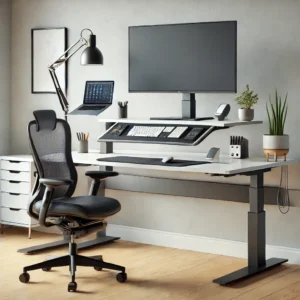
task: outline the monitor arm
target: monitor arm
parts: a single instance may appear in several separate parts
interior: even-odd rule
[[[50,71],[51,78],[55,87],[56,93],[59,99],[61,107],[65,114],[65,120],[67,120],[67,116],[69,109],[69,104],[67,100],[66,96],[61,87],[56,74],[56,69],[66,62],[76,53],[84,46],[88,46],[88,41],[83,37],[83,33],[84,31],[88,31],[92,34],[94,33],[89,29],[83,29],[81,32],[79,40],[75,43],[68,49],[56,60],[50,65],[48,67],[49,73]]]

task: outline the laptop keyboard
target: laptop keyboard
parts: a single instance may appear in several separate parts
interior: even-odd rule
[[[91,106],[83,106],[78,109],[79,110],[101,110],[105,108],[105,106],[98,106],[95,105]]]

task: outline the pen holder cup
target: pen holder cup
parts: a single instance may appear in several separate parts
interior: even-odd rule
[[[79,141],[78,153],[88,153],[88,141]]]
[[[119,116],[120,120],[122,118],[127,118],[127,106],[123,107],[119,107]]]
[[[239,159],[248,158],[249,156],[249,149],[248,140],[244,138],[242,142],[238,145],[230,145],[229,148],[229,154],[230,158],[235,158]]]

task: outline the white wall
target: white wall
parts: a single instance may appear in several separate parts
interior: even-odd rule
[[[97,36],[98,45],[104,56],[104,66],[80,67],[80,54],[75,55],[69,62],[69,88],[68,99],[72,109],[82,102],[85,80],[115,80],[115,104],[102,114],[100,118],[117,117],[117,101],[129,101],[129,118],[179,115],[181,108],[181,96],[176,94],[128,94],[128,26],[133,25],[207,21],[238,20],[238,88],[240,92],[247,83],[260,95],[260,102],[255,108],[256,118],[264,121],[263,125],[236,128],[225,131],[216,132],[206,139],[200,146],[191,148],[165,146],[121,145],[116,148],[157,149],[165,151],[206,151],[212,146],[220,146],[223,152],[227,152],[229,134],[243,135],[250,138],[251,155],[262,155],[262,135],[267,129],[265,106],[269,93],[273,93],[275,86],[283,94],[289,91],[289,112],[286,130],[291,136],[291,156],[300,158],[300,145],[298,136],[299,120],[300,46],[299,30],[300,22],[300,0],[243,0],[202,0],[116,0],[112,1],[102,0],[13,0],[12,43],[13,54],[12,79],[15,86],[12,90],[12,118],[18,122],[12,122],[12,148],[15,153],[25,153],[29,152],[26,131],[27,124],[32,118],[32,111],[36,109],[54,109],[61,118],[63,116],[56,95],[32,95],[30,91],[30,29],[36,27],[53,27],[64,26],[68,28],[70,44],[76,41],[82,28],[91,28]],[[122,212],[113,218],[113,223],[207,236],[220,237],[242,241],[246,240],[246,229],[247,205],[217,201],[109,191],[110,195],[121,200],[123,208]],[[291,213],[285,216],[280,215],[276,207],[268,207],[268,243],[300,248],[300,240],[296,238],[300,222],[299,209],[293,209]],[[233,94],[197,94],[197,116],[211,116],[219,103],[228,102],[232,107],[230,118],[237,118],[237,107],[233,100],[237,96]],[[69,122],[73,131],[73,147],[77,148],[75,137],[75,131],[90,131],[91,148],[98,148],[96,138],[105,127],[97,123],[97,117],[81,117],[71,116]],[[291,188],[299,190],[300,170],[298,166],[291,168]],[[278,171],[267,175],[268,184],[278,184]],[[234,178],[230,182],[244,182],[246,179]]]
[[[11,68],[10,64],[11,62],[11,4],[10,0],[0,0],[0,67],[0,130],[0,154],[4,154],[6,155],[10,153],[11,146],[10,131],[10,90]]]

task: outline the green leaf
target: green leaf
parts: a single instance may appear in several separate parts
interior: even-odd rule
[[[272,125],[270,115],[268,107],[268,105],[266,102],[266,108],[268,117],[269,125],[269,133],[272,134],[271,132],[272,130],[271,126],[272,128]]]
[[[287,100],[288,95],[287,93],[283,102],[281,96],[278,95],[278,92],[276,88],[275,90],[275,103],[273,103],[272,104],[271,95],[269,95],[269,104],[267,102],[266,107],[268,117],[270,134],[273,135],[282,135],[284,134],[284,130],[287,114],[288,109]],[[270,110],[269,107],[270,104]]]
[[[248,84],[247,84],[245,89],[240,96],[235,99],[236,103],[242,107],[240,108],[246,108],[250,109],[251,107],[257,103],[258,99],[258,95],[253,93],[255,92],[253,91],[251,91]]]

